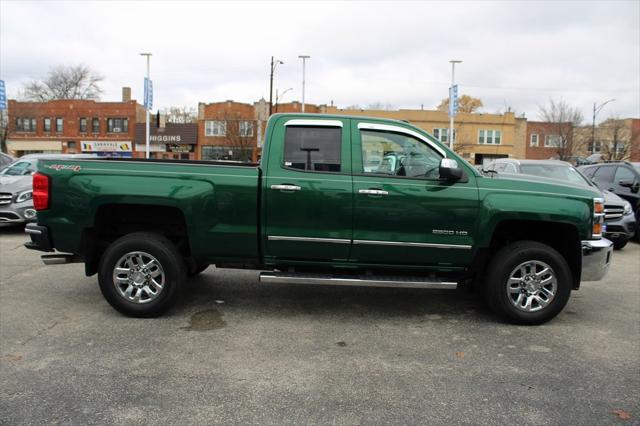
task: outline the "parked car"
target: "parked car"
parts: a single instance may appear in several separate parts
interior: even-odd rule
[[[20,224],[34,221],[36,217],[36,211],[34,208],[32,198],[32,175],[36,172],[37,168],[38,162],[44,159],[58,159],[91,158],[95,155],[83,154],[30,154],[22,157],[15,161],[0,172],[0,224]]]
[[[10,165],[11,163],[15,161],[15,158],[9,155],[0,152],[0,171],[1,171]]]
[[[636,239],[640,242],[640,163],[634,163],[623,161],[618,162],[608,162],[585,166],[579,168],[585,175],[592,179],[599,188],[612,192],[630,202],[632,208],[635,215],[637,224],[636,233]]]
[[[496,160],[488,165],[487,169],[494,170],[499,173],[519,173],[544,178],[554,179],[579,185],[584,185],[597,188],[595,184],[577,169],[567,162],[556,160],[522,160],[505,158]],[[606,190],[602,190],[605,206],[605,223],[603,235],[614,243],[614,249],[623,249],[636,232],[637,222],[629,202]]]
[[[261,164],[122,159],[48,160],[40,162],[34,178],[34,204],[38,212],[37,224],[27,224],[28,248],[49,252],[42,257],[46,264],[84,261],[86,275],[98,274],[98,283],[105,298],[115,309],[129,316],[158,316],[171,305],[188,274],[197,274],[209,265],[261,270],[260,280],[265,283],[345,285],[448,289],[480,285],[492,310],[513,322],[534,325],[550,320],[560,312],[582,281],[598,281],[606,275],[612,258],[612,242],[602,237],[604,202],[596,187],[568,185],[558,181],[535,182],[517,175],[499,180],[480,172],[423,130],[404,122],[377,118],[302,114],[276,114],[269,117]],[[394,160],[365,167],[365,158],[381,154]]]

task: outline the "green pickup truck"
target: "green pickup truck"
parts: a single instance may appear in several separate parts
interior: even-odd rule
[[[511,322],[536,325],[557,316],[582,281],[602,280],[611,263],[612,243],[601,237],[604,209],[599,191],[555,181],[531,182],[516,176],[505,179],[483,174],[422,130],[400,121],[371,118],[306,114],[276,114],[269,119],[261,164],[219,162],[115,159],[55,160],[41,161],[33,180],[33,199],[38,221],[25,229],[31,238],[27,248],[55,253],[42,256],[46,264],[84,261],[87,275],[98,274],[99,287],[107,301],[117,310],[129,316],[157,316],[168,308],[187,277],[203,271],[208,265],[261,270],[260,280],[265,283],[349,285],[438,289],[475,288],[483,291],[491,308]]]

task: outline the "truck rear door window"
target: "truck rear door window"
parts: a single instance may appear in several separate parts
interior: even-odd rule
[[[288,126],[286,129],[284,145],[284,167],[307,171],[324,172],[341,172],[341,129],[329,127],[295,126]]]

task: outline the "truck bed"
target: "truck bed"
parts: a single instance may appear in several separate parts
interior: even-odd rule
[[[185,226],[189,238],[188,249],[206,259],[223,259],[231,261],[245,261],[258,258],[258,218],[260,169],[254,164],[222,162],[124,159],[76,159],[72,160],[43,160],[39,165],[39,172],[49,176],[52,194],[50,209],[38,213],[39,220],[45,220],[51,229],[56,249],[72,253],[82,253],[82,232],[109,232],[99,227],[101,219],[117,213],[125,222],[163,226],[170,222],[173,226]],[[118,224],[126,228],[128,223]],[[166,215],[172,216],[168,223]],[[183,221],[182,225],[173,222]]]

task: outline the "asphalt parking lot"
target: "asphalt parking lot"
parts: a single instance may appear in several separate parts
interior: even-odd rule
[[[535,327],[514,326],[500,322],[473,295],[441,291],[260,285],[255,272],[210,269],[189,283],[179,303],[160,319],[129,319],[118,314],[102,298],[95,277],[84,277],[83,264],[43,266],[37,253],[21,247],[26,238],[20,230],[0,227],[0,343],[1,348],[0,424],[97,424],[188,424],[223,423],[262,424],[579,424],[584,425],[637,424],[640,417],[640,245],[633,243],[615,254],[613,266],[605,281],[583,284],[560,316],[546,325]]]

